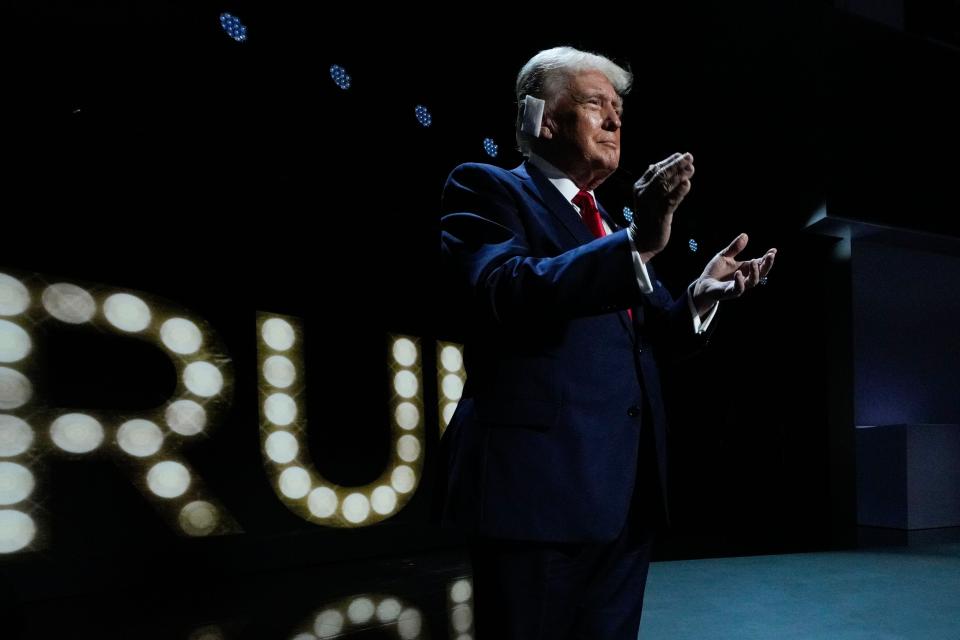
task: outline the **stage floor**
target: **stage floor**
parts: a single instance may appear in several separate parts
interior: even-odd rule
[[[193,640],[376,638],[473,640],[470,565],[461,549],[448,549],[427,554],[297,568],[242,579],[220,580],[214,575],[184,575],[182,583],[115,585],[109,593],[17,604],[13,588],[14,615],[2,615],[1,638],[155,638]],[[960,541],[914,543],[846,551],[653,562],[651,568],[640,638],[644,640],[895,640],[957,640],[960,636]]]
[[[960,636],[960,543],[950,543],[879,548],[847,552],[816,553],[660,562],[651,565],[640,636],[641,640],[814,640],[957,640]]]

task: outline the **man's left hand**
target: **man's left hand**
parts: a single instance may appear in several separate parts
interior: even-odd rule
[[[748,242],[747,233],[741,233],[728,247],[714,256],[708,263],[693,287],[693,302],[701,315],[710,309],[716,302],[740,297],[748,290],[756,286],[769,272],[773,266],[777,250],[771,247],[762,257],[738,262],[737,257],[745,248]]]

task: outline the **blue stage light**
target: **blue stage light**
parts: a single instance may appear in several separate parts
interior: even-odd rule
[[[343,90],[346,90],[350,88],[352,79],[343,67],[335,64],[330,66],[330,73],[331,77],[337,86]]]
[[[247,38],[247,27],[243,25],[237,17],[229,13],[222,13],[220,16],[220,24],[226,33],[237,42],[244,42]]]
[[[422,105],[418,105],[415,110],[415,114],[418,121],[423,127],[427,127],[431,126],[432,122],[432,117],[429,111],[426,107]]]

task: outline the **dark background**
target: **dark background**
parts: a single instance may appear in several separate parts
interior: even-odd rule
[[[671,415],[673,529],[660,543],[660,559],[843,548],[855,542],[853,345],[850,267],[835,239],[805,229],[814,214],[960,236],[951,184],[958,168],[956,3],[908,3],[892,24],[859,15],[854,3],[748,2],[645,7],[630,17],[596,7],[595,23],[532,11],[533,26],[517,26],[522,10],[475,5],[428,9],[319,9],[275,2],[141,2],[20,2],[0,11],[6,61],[3,81],[1,271],[81,284],[97,283],[167,298],[211,322],[234,358],[236,385],[233,414],[208,442],[185,452],[246,530],[238,537],[182,541],[159,520],[121,472],[102,462],[46,460],[40,484],[49,537],[43,550],[0,559],[0,569],[22,600],[109,590],[154,570],[168,575],[200,561],[211,579],[458,545],[458,539],[436,533],[428,522],[435,475],[436,415],[429,412],[425,476],[410,506],[381,525],[353,531],[326,530],[298,519],[275,499],[260,461],[256,390],[255,315],[258,310],[303,317],[307,335],[313,457],[326,477],[343,484],[364,484],[377,477],[387,457],[387,333],[424,336],[428,366],[431,340],[451,337],[441,324],[444,294],[436,285],[437,207],[445,176],[458,163],[481,160],[512,168],[522,160],[513,145],[513,81],[522,63],[539,50],[562,43],[601,52],[631,66],[637,80],[625,107],[622,167],[598,192],[611,212],[628,204],[629,187],[649,164],[679,150],[696,157],[695,187],[676,219],[672,244],[656,259],[659,276],[678,295],[711,255],[745,230],[751,257],[774,245],[780,250],[770,282],[741,301],[722,304],[711,351],[667,375]],[[120,338],[51,332],[37,337],[50,406],[152,408],[172,389],[173,372],[158,350]],[[249,41],[235,43],[218,26],[221,11],[231,11],[249,27]],[[340,90],[328,75],[331,64],[343,65],[353,78],[350,90]],[[434,124],[423,129],[413,117],[418,103],[431,109]],[[499,143],[496,159],[483,154],[485,136]],[[437,406],[428,367],[426,407]],[[332,402],[343,419],[320,420]]]

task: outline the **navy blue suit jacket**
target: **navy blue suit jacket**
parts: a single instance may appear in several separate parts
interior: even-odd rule
[[[690,351],[704,339],[695,335],[685,297],[675,301],[650,271],[655,288],[648,296],[639,291],[628,236],[600,209],[614,233],[595,240],[572,206],[538,169],[527,163],[511,171],[483,164],[459,165],[448,178],[442,200],[441,247],[445,282],[464,340],[467,381],[462,398],[443,440],[448,478],[443,520],[483,536],[540,541],[605,541],[614,539],[624,526],[637,475],[640,429],[652,429],[655,443],[660,491],[666,490],[665,416],[655,353]],[[625,311],[633,308],[633,322]]]

